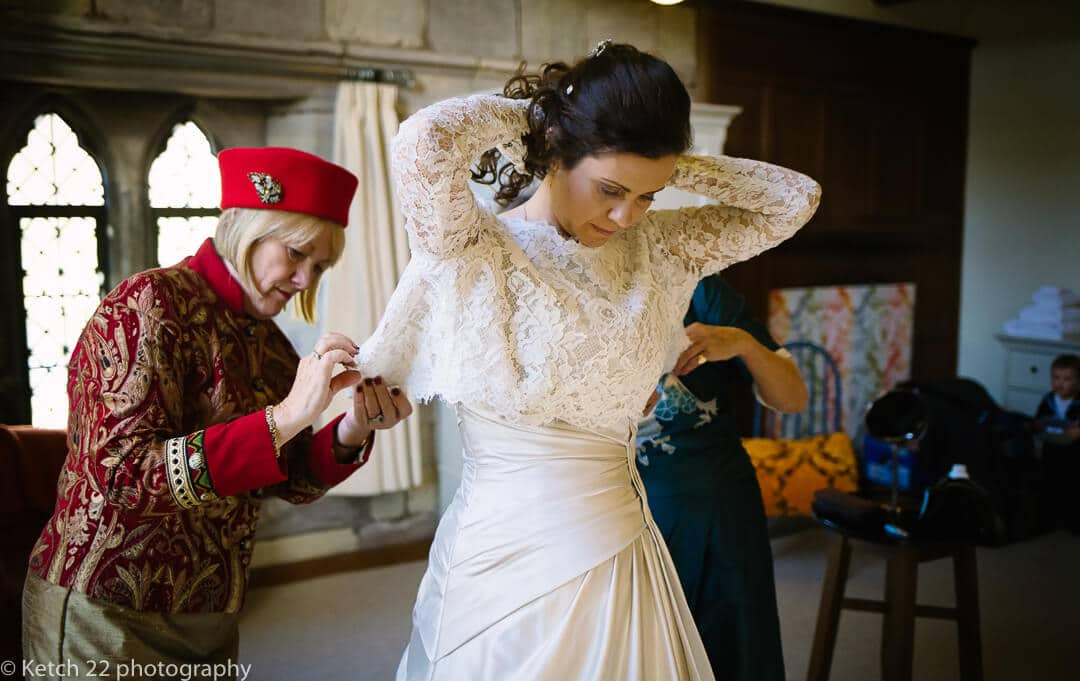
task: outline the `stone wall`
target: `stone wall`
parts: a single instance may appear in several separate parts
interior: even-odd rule
[[[662,7],[643,0],[442,0],[311,0],[301,3],[284,0],[9,0],[0,9],[5,30],[40,27],[103,38],[124,36],[151,39],[159,44],[178,43],[189,45],[242,47],[322,55],[371,55],[403,64],[426,63],[443,68],[477,69],[486,64],[500,70],[523,59],[533,64],[552,59],[571,60],[587,52],[597,41],[606,38],[629,42],[665,57],[691,85],[694,81],[696,66],[695,10],[685,7]]]

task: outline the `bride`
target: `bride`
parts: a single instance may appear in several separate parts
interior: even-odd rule
[[[438,527],[413,614],[413,630],[396,676],[400,680],[713,679],[710,666],[667,550],[650,516],[634,461],[634,426],[656,382],[685,342],[681,320],[698,279],[777,245],[810,220],[819,200],[819,186],[804,174],[745,159],[690,157],[689,95],[669,64],[627,45],[605,43],[575,65],[549,64],[537,76],[512,78],[502,95],[449,99],[422,110],[404,122],[392,150],[392,162],[413,255],[379,327],[359,353],[364,374],[382,374],[420,399],[440,397],[455,406],[465,450],[462,483]],[[496,216],[478,206],[469,190],[470,166],[482,156],[475,178],[498,185],[497,198],[506,205],[535,177],[543,181],[526,203]],[[718,205],[646,213],[655,193],[668,184],[711,197]]]

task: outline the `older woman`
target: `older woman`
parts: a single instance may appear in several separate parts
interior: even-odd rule
[[[351,358],[358,346],[342,334],[326,333],[302,359],[272,320],[292,299],[300,316],[312,322],[319,276],[339,259],[356,178],[343,168],[291,148],[230,149],[220,153],[223,212],[214,238],[178,265],[134,274],[105,297],[84,330],[72,354],[69,372],[69,453],[59,479],[56,509],[32,552],[23,602],[25,659],[77,666],[82,677],[132,663],[232,663],[238,644],[237,615],[245,596],[260,498],[270,493],[293,503],[310,503],[365,463],[372,449],[374,430],[389,428],[412,413],[410,404],[399,388],[385,385],[377,375],[362,379]],[[313,434],[311,426],[336,391],[357,385],[352,409]]]

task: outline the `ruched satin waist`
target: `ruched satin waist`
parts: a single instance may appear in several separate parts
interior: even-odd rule
[[[442,520],[433,545],[429,573],[421,587],[416,612],[426,614],[415,622],[426,647],[436,660],[505,615],[610,558],[634,541],[647,528],[642,487],[633,463],[633,434],[629,425],[624,439],[562,425],[536,427],[516,424],[458,406],[465,461],[461,486]],[[485,588],[477,590],[478,579]]]
[[[608,510],[612,501],[605,494],[626,495],[623,502],[630,503],[637,499],[633,478],[635,469],[629,458],[632,435],[629,429],[622,440],[610,435],[585,431],[563,424],[540,427],[507,423],[498,417],[458,407],[459,425],[464,446],[463,495],[468,506],[540,504],[549,505],[578,500],[586,503],[591,498]]]

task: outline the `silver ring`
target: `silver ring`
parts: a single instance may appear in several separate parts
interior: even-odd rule
[[[322,356],[317,350],[313,350],[312,353],[316,360],[321,360]]]
[[[373,417],[369,417],[369,422],[378,424],[384,422],[384,416],[382,412]]]

